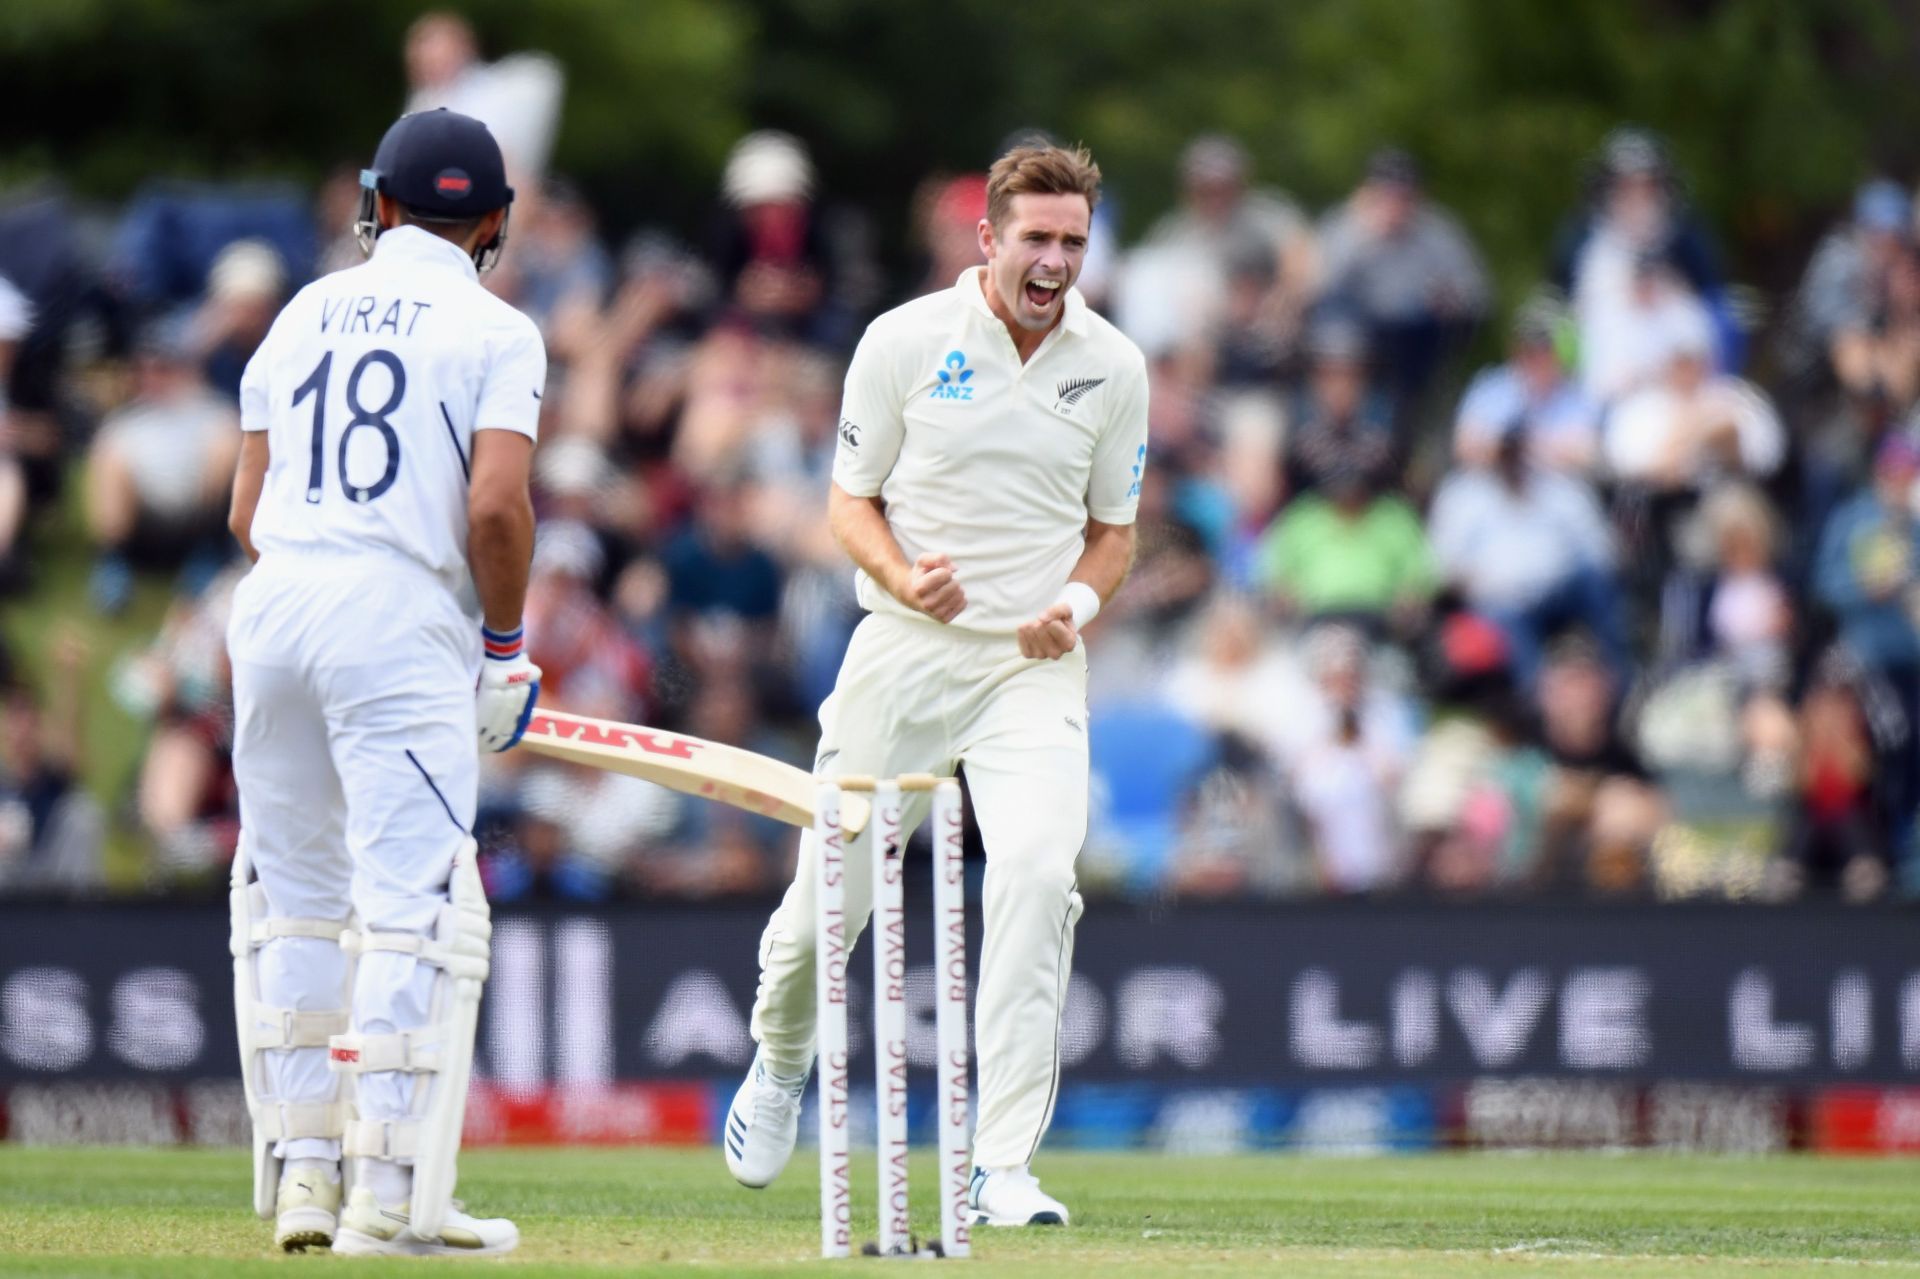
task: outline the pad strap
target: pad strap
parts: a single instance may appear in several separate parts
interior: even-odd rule
[[[329,1042],[329,1067],[337,1072],[354,1074],[389,1071],[416,1073],[431,1073],[441,1070],[443,1034],[437,1026],[386,1034],[336,1033]]]
[[[271,940],[289,937],[298,937],[337,941],[341,939],[347,927],[346,921],[290,917],[259,920],[252,923],[249,932],[249,939],[256,948]]]
[[[255,1049],[308,1048],[329,1046],[330,1039],[346,1031],[350,1022],[347,1010],[301,1011],[276,1007],[256,1002],[252,1011],[254,1022],[248,1048]]]
[[[383,951],[413,955],[418,959],[441,969],[451,977],[482,981],[486,979],[489,967],[488,922],[483,919],[465,926],[476,931],[477,938],[456,933],[455,944],[450,946],[433,937],[409,933],[395,933],[351,930],[341,933],[341,944],[349,955],[357,956],[370,951]]]
[[[393,1160],[414,1159],[417,1153],[420,1124],[413,1120],[392,1120],[382,1121],[355,1119],[346,1124],[342,1140],[342,1151],[344,1156]]]
[[[289,1102],[265,1102],[255,1118],[256,1133],[267,1141],[303,1138],[337,1139],[341,1137],[347,1122],[348,1106],[338,1102],[293,1103]]]

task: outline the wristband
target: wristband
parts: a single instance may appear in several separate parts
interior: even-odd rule
[[[524,648],[524,626],[517,626],[508,632],[497,632],[483,625],[481,631],[485,655],[490,660],[511,660],[520,657]]]
[[[1077,631],[1083,628],[1097,616],[1101,608],[1101,601],[1097,592],[1088,584],[1078,581],[1069,581],[1062,589],[1055,602],[1059,604],[1064,603],[1070,608],[1074,626]]]

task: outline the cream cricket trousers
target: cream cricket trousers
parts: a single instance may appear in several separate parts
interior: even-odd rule
[[[480,660],[478,629],[439,582],[415,565],[372,556],[357,560],[318,557],[264,558],[237,587],[228,633],[235,697],[234,770],[240,793],[242,837],[267,898],[268,916],[344,920],[352,910],[370,931],[430,934],[446,901],[452,864],[472,825],[477,797],[478,752],[474,685]],[[409,954],[380,950],[363,955],[355,969],[350,1022],[357,1033],[394,1033],[427,1025],[438,970]],[[332,940],[287,936],[267,942],[255,960],[259,996],[268,1005],[310,1012],[339,1008],[348,958]],[[294,1102],[328,1100],[335,1090],[324,1047],[268,1050],[275,1097]],[[358,1096],[363,1119],[403,1119],[410,1113],[414,1076],[374,1071],[359,1078]],[[338,1142],[304,1138],[281,1142],[281,1157],[338,1158]]]
[[[819,775],[949,773],[963,765],[986,852],[982,945],[974,1023],[979,1087],[974,1163],[989,1168],[1023,1165],[1032,1158],[1052,1117],[1058,1084],[1061,1017],[1070,973],[1074,926],[1082,911],[1073,868],[1087,831],[1088,767],[1085,646],[1055,661],[1022,658],[1012,635],[981,635],[927,620],[872,613],[855,630],[832,693],[820,709]],[[818,870],[813,835],[803,833],[795,879],[767,926],[760,947],[761,979],[750,1028],[771,1070],[790,1077],[806,1073],[815,1055],[814,895]],[[846,904],[850,946],[867,922],[872,905],[867,860],[849,857]],[[911,795],[903,818],[910,827],[926,818],[929,798]]]

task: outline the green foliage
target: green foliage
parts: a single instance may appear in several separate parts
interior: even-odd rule
[[[1534,280],[1554,228],[1578,200],[1583,166],[1609,127],[1633,120],[1667,133],[1698,199],[1730,245],[1737,274],[1775,286],[1791,277],[1814,230],[1876,166],[1910,177],[1920,150],[1905,123],[1920,110],[1920,81],[1907,72],[1920,41],[1920,17],[1879,0],[1754,0],[1712,5],[1683,0],[1163,0],[953,0],[935,9],[903,8],[892,0],[467,0],[488,54],[543,48],[567,65],[569,86],[556,166],[582,180],[617,229],[651,217],[695,226],[731,140],[751,124],[786,126],[811,142],[836,196],[871,210],[895,242],[914,186],[930,172],[983,168],[1009,130],[1034,124],[1093,145],[1132,231],[1170,204],[1178,149],[1198,129],[1227,129],[1255,152],[1260,178],[1321,207],[1348,189],[1368,149],[1392,139],[1426,162],[1434,190],[1467,218],[1511,296]],[[0,76],[12,97],[3,171],[55,170],[89,194],[118,197],[155,174],[289,173],[310,178],[336,162],[360,160],[403,99],[400,41],[422,0],[10,0],[0,7]]]
[[[418,0],[8,0],[0,9],[0,79],[17,105],[4,151],[28,147],[48,169],[88,194],[119,198],[150,177],[290,174],[312,180],[339,163],[362,163],[405,100],[402,46],[408,25],[431,5]],[[743,125],[742,84],[751,62],[747,22],[724,0],[543,0],[539,5],[478,0],[464,6],[489,56],[531,48],[553,53],[570,73],[558,165],[611,188],[664,161],[671,172],[711,172]]]

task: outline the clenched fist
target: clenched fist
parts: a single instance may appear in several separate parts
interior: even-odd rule
[[[1017,634],[1021,654],[1026,658],[1056,660],[1077,647],[1079,638],[1071,606],[1064,602],[1057,602],[1046,609],[1035,619],[1019,626]]]
[[[905,589],[899,594],[903,602],[942,623],[951,622],[966,606],[965,594],[956,576],[951,558],[943,554],[925,553],[918,557],[909,571]]]

